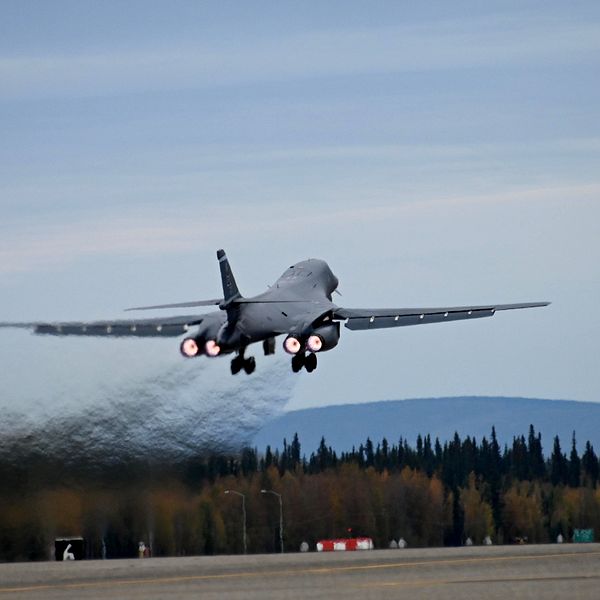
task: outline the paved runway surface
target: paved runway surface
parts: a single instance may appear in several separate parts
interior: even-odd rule
[[[574,545],[558,545],[389,550],[347,553],[230,556],[51,563],[0,564],[0,598],[69,599],[143,598],[147,599],[278,598],[415,598],[474,598],[481,599],[530,598],[540,599],[559,598],[582,599],[600,598],[600,544]]]

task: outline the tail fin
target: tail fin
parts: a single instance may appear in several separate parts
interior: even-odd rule
[[[237,299],[242,297],[239,291],[228,260],[224,250],[220,249],[217,253],[221,275],[224,299],[223,306],[226,307],[232,303]]]

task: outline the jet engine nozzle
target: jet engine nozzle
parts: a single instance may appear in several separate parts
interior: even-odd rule
[[[284,340],[283,345],[284,351],[289,354],[296,355],[302,348],[302,343],[297,337],[290,335]]]
[[[181,354],[185,357],[190,358],[197,357],[200,353],[200,347],[198,343],[194,338],[188,337],[181,342],[180,349]]]
[[[215,357],[219,355],[221,351],[221,347],[217,343],[215,340],[208,340],[205,344],[205,352],[207,356],[211,357]]]
[[[339,322],[324,324],[310,331],[305,344],[306,350],[312,353],[327,351],[332,349],[338,344],[340,336],[340,331]]]
[[[323,347],[323,339],[320,335],[314,334],[309,336],[306,342],[306,349],[311,352],[315,353],[320,351]]]

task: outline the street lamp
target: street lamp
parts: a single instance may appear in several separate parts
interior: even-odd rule
[[[280,549],[281,553],[284,553],[283,530],[283,516],[282,499],[282,495],[272,490],[261,489],[261,494],[271,494],[277,496],[279,500],[280,514],[280,524],[279,529],[280,545]]]
[[[246,554],[247,552],[246,529],[246,519],[245,498],[245,494],[232,490],[227,489],[223,492],[226,494],[234,494],[240,496],[242,499],[243,526],[243,553]]]

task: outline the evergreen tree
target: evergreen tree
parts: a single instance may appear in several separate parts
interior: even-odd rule
[[[529,479],[541,479],[545,477],[546,473],[545,463],[542,451],[541,434],[536,435],[533,425],[531,424],[529,429],[528,444],[528,461]]]
[[[489,455],[487,460],[489,472],[483,472],[486,478],[489,486],[489,501],[492,507],[493,515],[496,528],[500,527],[502,521],[501,498],[501,479],[503,470],[502,465],[502,459],[496,433],[495,426],[492,426],[491,439],[489,447]]]
[[[592,445],[587,440],[585,451],[582,458],[582,466],[586,483],[592,487],[595,487],[598,481],[600,468],[598,458],[595,453]]]
[[[435,460],[435,455],[433,451],[431,442],[431,438],[429,434],[427,434],[424,440],[423,455],[423,466],[428,477],[432,476],[434,472],[436,467]]]
[[[374,456],[373,443],[370,438],[367,438],[364,450],[365,458],[365,466],[370,467],[374,465]]]
[[[510,465],[510,472],[513,477],[518,480],[525,480],[529,479],[529,458],[528,451],[524,436],[517,436],[513,438],[512,448],[508,453],[508,458]]]
[[[561,449],[559,437],[555,435],[552,454],[550,458],[550,477],[553,485],[565,484],[567,483],[568,471],[567,461]]]
[[[257,471],[258,462],[257,453],[255,449],[250,448],[246,448],[242,451],[241,462],[241,466],[242,474],[246,476]]]
[[[326,445],[324,436],[322,437],[317,453],[317,457],[318,472],[322,472],[326,470],[330,463],[329,451]]]
[[[269,468],[273,463],[273,456],[270,445],[267,445],[265,453],[264,460],[265,469]]]
[[[382,441],[381,447],[381,451],[383,468],[389,469],[391,466],[390,464],[389,447],[387,439],[384,437]]]
[[[581,466],[580,459],[577,452],[575,431],[573,431],[572,440],[572,446],[569,460],[568,469],[568,482],[569,486],[575,488],[579,487],[580,483],[581,471]]]
[[[422,434],[418,434],[416,441],[416,466],[418,469],[422,469],[424,464],[423,439],[421,435]]]
[[[294,471],[300,463],[301,459],[301,448],[297,432],[295,433],[293,439],[290,449],[291,467]]]
[[[438,437],[436,437],[434,448],[436,469],[437,468],[441,468],[442,465],[443,453],[442,447]]]

